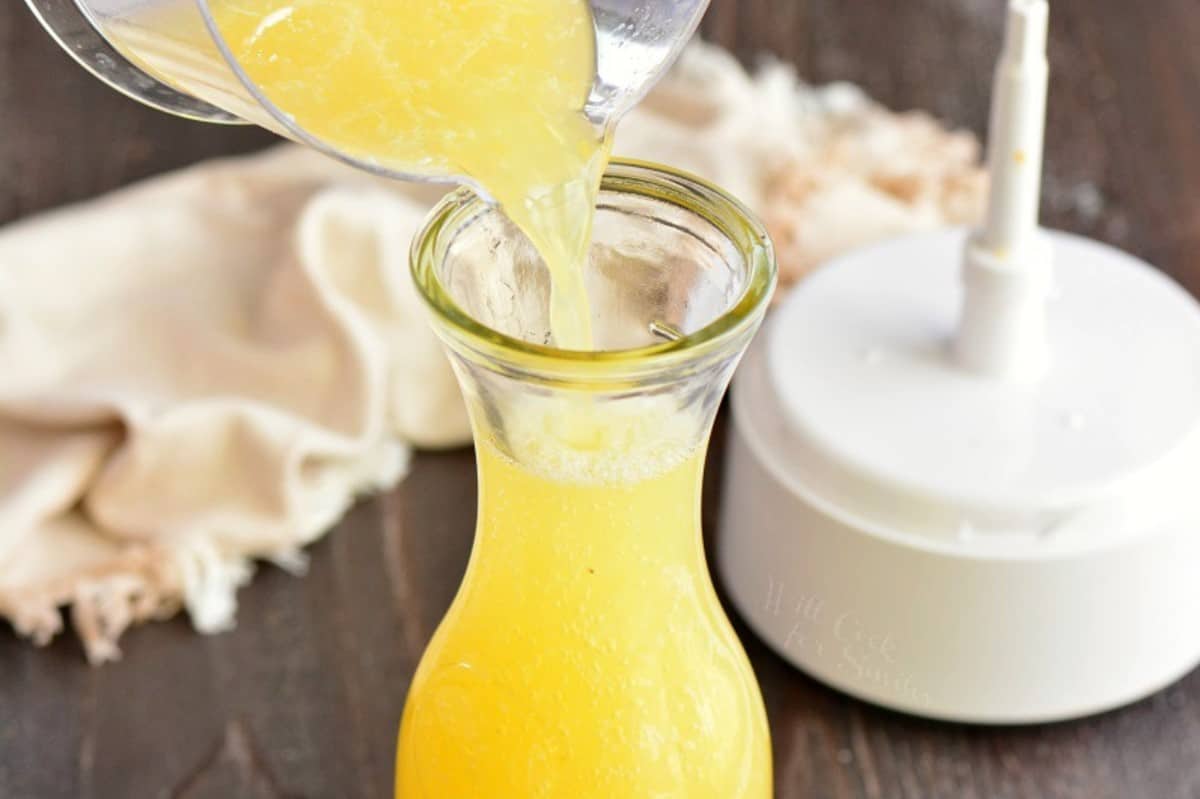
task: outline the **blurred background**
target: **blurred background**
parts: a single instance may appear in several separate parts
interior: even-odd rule
[[[269,568],[242,595],[238,630],[230,634],[198,638],[183,619],[134,629],[123,641],[124,660],[100,669],[88,668],[71,636],[39,651],[0,628],[0,798],[9,799],[192,797],[390,797],[394,738],[408,678],[462,576],[475,515],[472,456],[466,451],[420,456],[412,473],[396,491],[360,504],[314,551],[311,572],[301,581]],[[794,671],[739,626],[758,673],[773,725],[778,797],[1031,798],[1200,797],[1200,676],[1195,675],[1140,705],[1086,721],[1040,728],[986,729],[926,722],[879,710],[839,695]],[[1053,0],[1051,92],[1044,205],[1046,223],[1119,245],[1165,270],[1195,294],[1200,291],[1200,8],[1194,0]],[[252,151],[274,143],[272,135],[254,129],[207,126],[169,118],[113,93],[79,68],[44,34],[22,2],[0,5],[0,224],[99,194],[129,182],[215,156]],[[1003,0],[714,0],[701,31],[750,65],[768,55],[794,63],[807,82],[852,81],[891,109],[924,109],[947,123],[985,134],[991,73],[1002,32]],[[705,515],[715,519],[721,440],[718,428]]]

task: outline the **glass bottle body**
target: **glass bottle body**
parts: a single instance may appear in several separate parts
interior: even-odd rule
[[[690,799],[767,799],[771,794],[770,748],[762,702],[748,661],[716,598],[704,559],[699,511],[702,470],[712,420],[733,368],[757,325],[774,276],[766,239],[728,198],[681,175],[619,164],[605,181],[588,277],[599,344],[622,349],[566,353],[528,343],[546,339],[544,278],[519,240],[509,249],[502,219],[460,197],[441,209],[415,252],[418,284],[435,279],[449,294],[434,293],[435,323],[447,344],[472,415],[479,469],[479,516],[474,550],[460,591],[423,658],[406,703],[398,757],[397,794],[402,799],[477,797],[686,797]],[[483,326],[475,331],[440,313],[444,299]],[[712,204],[729,219],[715,221],[695,205]],[[654,342],[665,331],[679,340]]]

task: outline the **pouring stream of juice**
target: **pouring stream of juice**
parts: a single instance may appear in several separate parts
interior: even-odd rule
[[[582,112],[595,76],[595,40],[591,14],[585,0],[551,0],[431,2],[427,0],[210,0],[214,18],[238,61],[269,98],[311,133],[362,159],[471,176],[530,238],[552,275],[551,327],[557,347],[587,350],[591,345],[590,320],[582,270],[600,178],[608,159],[608,141]]]

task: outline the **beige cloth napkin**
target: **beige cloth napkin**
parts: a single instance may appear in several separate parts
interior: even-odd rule
[[[94,663],[118,657],[117,639],[129,625],[186,608],[198,631],[217,632],[234,624],[237,591],[262,559],[300,573],[303,547],[331,527],[358,494],[394,486],[407,469],[410,446],[444,447],[469,441],[468,425],[454,382],[407,275],[407,246],[439,188],[384,184],[290,144],[255,157],[215,161],[0,231],[0,375],[0,615],[39,644],[61,631],[61,607],[70,606],[74,627]],[[616,152],[680,165],[726,185],[765,215],[780,247],[781,265],[788,281],[836,251],[885,236],[975,218],[984,189],[973,138],[947,132],[925,117],[891,115],[848,86],[811,90],[780,65],[767,66],[753,79],[719,49],[698,44],[619,132]]]

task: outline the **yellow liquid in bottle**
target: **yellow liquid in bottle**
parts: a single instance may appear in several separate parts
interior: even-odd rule
[[[347,154],[400,169],[468,175],[490,194],[531,240],[550,270],[552,287],[551,326],[558,346],[571,349],[590,348],[590,320],[582,273],[600,178],[607,160],[608,145],[582,112],[595,76],[595,38],[589,6],[579,0],[210,0],[215,19],[235,56],[266,96],[304,129]]]
[[[561,441],[555,432],[562,416],[549,418],[508,456],[492,441],[479,441],[480,508],[476,544],[461,592],[428,648],[412,684],[403,722],[397,772],[397,796],[403,799],[599,799],[661,797],[676,799],[768,799],[771,794],[770,752],[761,699],[746,657],[717,601],[705,566],[698,513],[704,449],[675,443],[661,433],[672,421],[652,412],[642,419],[574,419],[567,429],[572,441]]]

